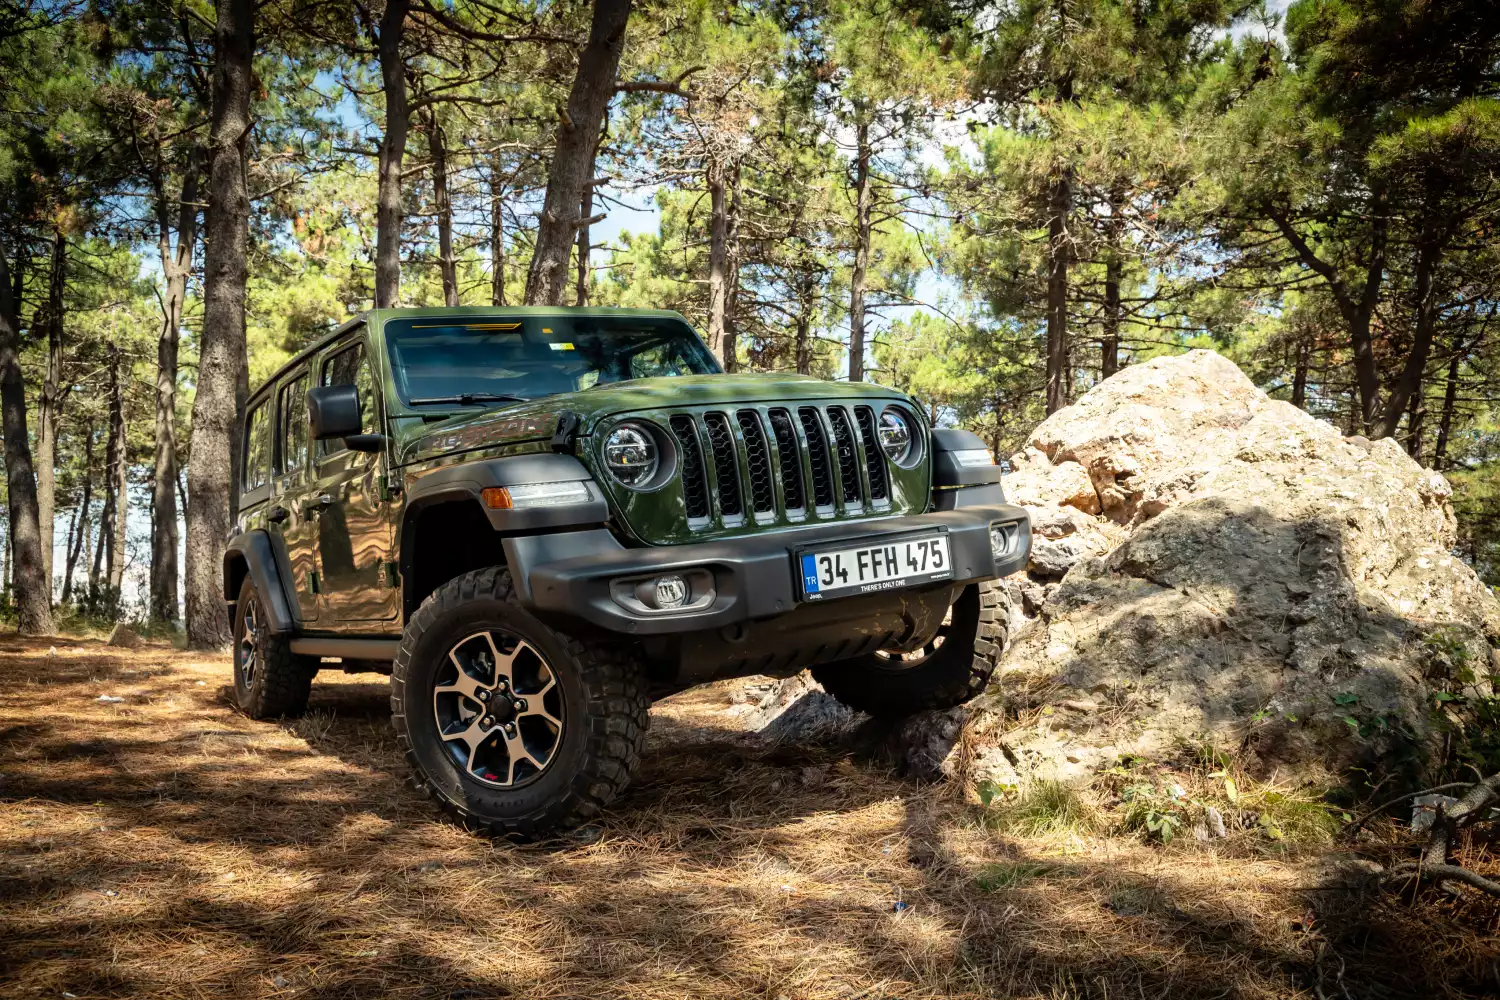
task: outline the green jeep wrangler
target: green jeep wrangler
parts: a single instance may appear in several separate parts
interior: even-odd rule
[[[393,724],[420,785],[461,820],[501,835],[535,837],[585,820],[623,790],[641,753],[651,700],[715,679],[811,670],[828,692],[851,707],[887,718],[958,704],[988,682],[1005,637],[996,579],[1027,564],[1030,533],[1026,512],[1003,501],[999,468],[976,435],[931,427],[921,407],[893,389],[786,375],[727,375],[681,315],[641,309],[471,308],[378,310],[352,320],[293,359],[248,399],[235,526],[222,573],[234,627],[234,683],[239,706],[254,719],[300,713],[320,665],[390,673]]]

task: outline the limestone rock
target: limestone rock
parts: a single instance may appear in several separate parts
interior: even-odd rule
[[[1031,725],[1005,733],[1018,776],[1083,777],[1129,754],[1156,756],[1177,752],[1183,740],[1210,738],[1242,748],[1267,767],[1336,771],[1430,748],[1433,682],[1487,674],[1500,638],[1500,604],[1461,560],[1450,554],[1456,537],[1447,481],[1411,460],[1392,440],[1345,439],[1333,426],[1263,394],[1229,361],[1211,352],[1196,351],[1127,368],[1039,426],[1014,462],[1006,493],[1033,513],[1033,577],[1064,577],[1038,605],[1030,583],[1009,583],[1029,624],[1015,627],[996,683],[971,712],[971,725],[1007,701],[1015,708],[1042,708]],[[1073,466],[1087,470],[1100,514],[1083,517]],[[1097,704],[1095,713],[1064,706]]]

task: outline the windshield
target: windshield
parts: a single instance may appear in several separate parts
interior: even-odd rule
[[[385,337],[399,394],[407,405],[485,403],[508,399],[528,399],[591,388],[596,385],[649,377],[718,373],[721,368],[691,328],[680,319],[620,316],[579,316],[507,317],[499,315],[492,318],[410,318],[385,323]]]

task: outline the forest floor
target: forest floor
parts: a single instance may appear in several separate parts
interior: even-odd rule
[[[1313,997],[1486,996],[1500,980],[1496,911],[1464,899],[1357,896],[1328,882],[1328,850],[1232,837],[1205,845],[1184,836],[1164,849],[1118,834],[1057,831],[1033,837],[1005,834],[950,791],[903,782],[878,764],[836,747],[771,745],[736,725],[726,684],[660,702],[639,779],[613,809],[580,834],[540,846],[491,842],[448,823],[412,787],[391,731],[384,678],[324,673],[315,684],[311,714],[293,723],[254,723],[231,709],[228,660],[154,646],[126,652],[89,640],[0,638],[0,995],[32,997],[764,997],[768,998],[987,997]],[[1407,849],[1390,830],[1389,850]]]

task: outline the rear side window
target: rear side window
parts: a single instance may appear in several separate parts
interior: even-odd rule
[[[337,352],[324,361],[320,381],[321,386],[344,385],[355,385],[359,397],[362,433],[375,433],[376,405],[372,370],[362,342],[357,342]],[[342,440],[322,441],[322,454],[327,457],[346,450]]]
[[[263,401],[255,406],[247,416],[243,472],[243,490],[250,491],[267,485],[270,480],[271,450],[270,401]]]
[[[306,467],[308,458],[308,423],[306,401],[308,382],[307,374],[303,373],[281,389],[279,411],[281,416],[279,469],[283,475],[302,470]]]

